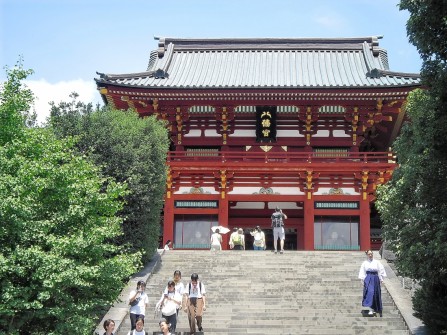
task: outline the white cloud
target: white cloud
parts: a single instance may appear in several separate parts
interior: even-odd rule
[[[32,90],[35,96],[35,101],[34,108],[37,114],[37,120],[38,124],[44,123],[50,114],[50,109],[49,102],[53,101],[57,104],[62,101],[68,102],[72,100],[69,96],[73,91],[79,94],[78,100],[87,103],[102,103],[99,92],[97,91],[95,81],[87,81],[80,79],[68,81],[63,81],[55,83],[50,83],[43,79],[36,81],[28,80],[24,82],[30,90]]]

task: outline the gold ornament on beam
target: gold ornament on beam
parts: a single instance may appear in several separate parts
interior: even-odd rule
[[[270,151],[273,147],[274,146],[270,146],[264,145],[266,146],[260,146],[261,149],[265,152],[266,152]]]

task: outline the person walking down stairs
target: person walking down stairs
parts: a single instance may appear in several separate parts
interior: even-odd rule
[[[358,278],[360,279],[363,287],[363,293],[362,306],[369,308],[368,316],[373,316],[378,312],[382,318],[382,309],[381,284],[386,276],[385,270],[382,264],[376,260],[373,259],[373,254],[372,250],[366,250],[367,259],[361,265]]]
[[[182,298],[183,300],[184,290],[185,288],[183,283],[181,280],[181,271],[179,270],[175,270],[173,276],[173,280],[175,284],[175,290]],[[183,309],[181,303],[178,307],[177,312],[177,316],[178,318],[179,310],[179,309]],[[167,290],[165,289],[164,293],[167,294]]]
[[[132,290],[130,293],[128,301],[129,301],[130,309],[129,313],[131,324],[131,330],[134,330],[136,327],[136,319],[141,318],[144,320],[146,308],[147,308],[149,301],[147,294],[145,293],[146,283],[142,280],[138,281],[136,290]]]
[[[188,317],[190,328],[190,334],[196,334],[196,320],[197,322],[197,326],[199,331],[203,331],[202,323],[202,319],[203,313],[206,309],[206,292],[205,285],[200,281],[197,273],[193,273],[191,276],[191,281],[185,288],[185,297],[186,301],[183,305],[184,307],[184,311],[188,313]]]
[[[114,331],[115,326],[115,322],[111,319],[104,320],[103,327],[105,331],[103,335],[114,335],[113,331]]]
[[[163,335],[172,335],[172,334],[169,329],[170,327],[169,323],[165,320],[167,319],[162,318],[159,322],[160,331],[161,331]]]
[[[144,318],[140,317],[136,320],[136,328],[134,329],[129,331],[127,335],[147,335],[147,332],[143,329],[144,327]]]
[[[176,290],[176,285],[174,281],[170,280],[168,283],[166,288],[162,294],[160,299],[156,305],[156,309],[161,311],[163,319],[164,317],[170,325],[170,331],[175,333],[177,324],[177,313],[178,309],[181,305],[182,301],[182,296]]]

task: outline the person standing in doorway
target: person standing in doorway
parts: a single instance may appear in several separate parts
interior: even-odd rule
[[[283,213],[281,209],[277,206],[275,210],[271,217],[273,230],[273,235],[274,239],[273,243],[274,247],[274,252],[276,255],[277,251],[277,243],[278,237],[280,240],[280,253],[283,254],[284,250],[285,231],[284,230],[284,220],[287,219],[287,215]]]
[[[203,331],[202,323],[202,319],[203,313],[206,309],[206,302],[205,293],[206,295],[205,285],[200,281],[197,273],[193,273],[191,276],[191,282],[186,286],[185,291],[185,295],[186,301],[183,305],[184,307],[184,311],[188,313],[188,317],[190,328],[190,334],[194,334],[196,331],[196,320],[197,322],[197,326],[199,331]]]
[[[266,247],[265,236],[264,232],[261,230],[260,226],[258,226],[250,233],[252,237],[253,235],[253,249],[256,250],[265,250]]]

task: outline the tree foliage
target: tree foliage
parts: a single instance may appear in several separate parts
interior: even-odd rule
[[[158,240],[160,233],[160,216],[162,209],[166,178],[166,155],[168,148],[168,138],[166,129],[163,124],[154,117],[142,118],[135,112],[131,110],[127,111],[116,110],[108,107],[93,109],[91,105],[86,105],[76,100],[76,95],[72,95],[73,100],[67,103],[63,102],[57,106],[53,104],[51,113],[50,122],[56,134],[60,137],[77,136],[77,146],[81,152],[87,155],[97,164],[101,166],[104,174],[122,182],[127,182],[130,193],[125,197],[126,203],[121,213],[126,218],[123,224],[124,236],[116,240],[116,244],[128,244],[132,250],[144,250],[143,261],[149,261],[158,246]]]
[[[59,140],[47,129],[27,129],[17,114],[23,115],[21,106],[17,101],[30,101],[26,92],[15,90],[17,96],[5,94],[7,88],[3,93],[1,108],[12,116],[9,120],[17,120],[10,123],[9,140],[0,144],[0,333],[17,334],[91,334],[103,308],[113,303],[119,295],[125,282],[138,264],[137,255],[126,253],[119,247],[111,243],[111,239],[121,235],[121,218],[115,214],[123,207],[122,199],[127,193],[125,186],[101,175],[97,167],[82,157],[73,148],[74,140]],[[27,76],[21,77],[24,71],[20,68],[11,71],[6,87],[20,87],[19,82]]]
[[[15,138],[21,136],[25,128],[23,126],[27,120],[28,112],[33,101],[33,95],[31,91],[23,85],[23,80],[33,73],[33,71],[23,69],[22,62],[20,59],[15,68],[10,69],[6,66],[7,81],[1,84],[0,89],[0,145],[3,145]]]
[[[428,89],[431,96],[436,97],[436,105],[432,108],[441,113],[446,113],[447,109],[447,7],[447,2],[444,0],[401,0],[400,5],[400,10],[408,10],[410,13],[410,17],[407,23],[407,32],[410,40],[417,48],[423,61],[421,74],[423,85]]]
[[[407,24],[407,30],[410,41],[417,47],[423,60],[421,76],[424,89],[413,91],[409,96],[406,111],[411,121],[404,125],[401,134],[394,145],[400,167],[395,171],[391,182],[379,189],[377,206],[381,214],[385,239],[389,241],[397,255],[397,267],[400,273],[418,280],[422,287],[417,290],[413,299],[415,313],[435,334],[447,332],[447,160],[446,150],[447,114],[447,6],[445,1],[425,0],[402,0],[399,8],[409,10],[410,18]]]

